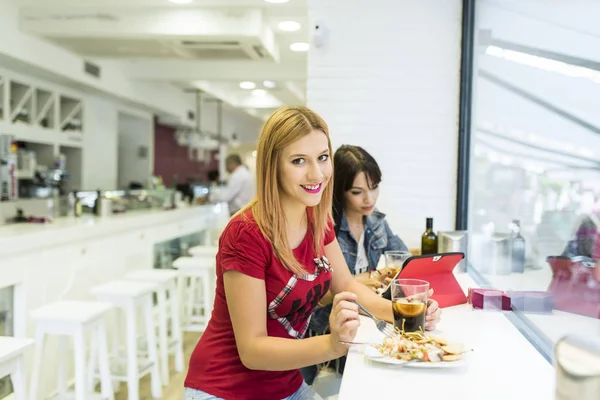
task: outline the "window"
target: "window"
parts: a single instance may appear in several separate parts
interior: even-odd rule
[[[585,2],[574,8],[569,2],[548,4],[532,0],[479,0],[476,4],[474,44],[473,92],[471,130],[471,158],[469,192],[470,272],[481,284],[506,291],[518,291],[524,302],[514,302],[515,316],[532,329],[533,339],[549,360],[557,340],[569,333],[600,334],[600,228],[600,114],[596,111],[600,100],[600,34],[600,28],[593,16],[600,15],[600,4]]]

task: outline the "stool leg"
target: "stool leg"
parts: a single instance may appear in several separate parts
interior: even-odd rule
[[[75,344],[74,348],[75,356],[75,386],[76,400],[86,400],[87,396],[86,363],[85,359],[86,357],[85,335],[82,326],[76,333],[74,339]]]
[[[36,336],[36,341],[33,366],[30,384],[30,400],[40,400],[39,391],[39,387],[40,383],[42,362],[44,345],[45,338],[45,334],[38,329]]]
[[[197,277],[189,277],[189,285],[187,288],[187,298],[186,317],[189,324],[193,324],[196,297],[197,293]]]
[[[171,330],[173,339],[176,343],[175,356],[175,368],[178,373],[184,371],[183,341],[182,336],[181,323],[178,312],[179,308],[179,297],[176,289],[175,282],[169,285],[169,295],[171,311]]]
[[[14,397],[15,400],[27,400],[26,388],[25,365],[24,355],[20,355],[15,361],[16,367],[14,372],[10,376],[12,382]]]
[[[161,363],[161,377],[163,385],[168,385],[169,379],[169,357],[167,335],[167,319],[166,306],[167,308],[166,291],[164,288],[160,288],[157,293],[159,313],[159,344]]]
[[[178,296],[180,300],[179,307],[179,315],[183,324],[187,324],[185,304],[185,296],[186,284],[187,278],[180,274],[177,278],[177,288]]]
[[[111,331],[111,349],[112,359],[117,362],[122,359],[120,351],[121,342],[120,338],[123,336],[122,323],[123,313],[119,308],[114,311],[114,325]],[[118,393],[120,389],[120,381],[115,379],[111,382],[116,393]]]
[[[64,336],[60,336],[58,339],[58,347],[60,356],[58,362],[58,392],[60,397],[63,398],[65,397],[67,390],[67,377],[65,371],[65,363],[63,357],[67,354],[68,346],[68,338]]]
[[[153,309],[152,298],[151,296],[147,296],[143,305],[144,309],[144,313],[148,348],[148,354],[149,360],[152,364],[151,375],[151,390],[153,398],[160,398],[162,395],[162,389],[160,377],[156,341],[154,320],[153,319]]]
[[[95,380],[96,369],[98,362],[98,340],[96,330],[92,331],[92,339],[90,350],[90,358],[88,363],[87,382],[88,391],[94,392],[96,379]]]
[[[202,274],[202,278],[204,302],[204,321],[205,327],[207,327],[212,313],[213,303],[214,299],[211,294],[212,290],[211,289],[212,284],[211,277],[211,269],[205,269]]]
[[[137,344],[136,322],[137,318],[136,317],[135,306],[133,302],[125,307],[125,315],[127,330],[127,370],[128,400],[139,400],[139,370],[137,356],[138,342]]]
[[[114,400],[114,391],[112,386],[108,354],[107,337],[106,326],[103,321],[96,329],[95,334],[97,340],[96,345],[98,346],[99,360],[99,364],[102,398],[110,400]]]

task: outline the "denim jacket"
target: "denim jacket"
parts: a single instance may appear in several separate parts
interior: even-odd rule
[[[367,246],[367,257],[369,261],[369,270],[375,270],[380,258],[385,251],[395,250],[400,251],[408,251],[407,247],[401,239],[392,232],[385,220],[385,214],[376,211],[366,218],[365,240],[365,246]],[[346,262],[351,273],[354,275],[358,244],[351,234],[345,212],[341,221],[339,230],[337,234],[337,238]],[[328,330],[329,326],[329,315],[331,311],[332,304],[325,306],[318,306],[313,313],[312,317],[309,324],[309,336],[325,334]]]
[[[375,270],[381,257],[385,251],[395,250],[402,251],[408,251],[407,247],[401,239],[392,232],[385,220],[385,214],[375,210],[370,216],[366,217],[366,224],[364,234],[364,240],[370,271]],[[358,248],[357,240],[352,236],[345,213],[342,217],[337,237],[338,241],[347,264],[352,274],[354,274]]]

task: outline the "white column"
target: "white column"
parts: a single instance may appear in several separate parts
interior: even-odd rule
[[[387,214],[391,228],[411,247],[420,245],[420,234],[425,230],[425,217],[432,216],[435,230],[453,230],[456,198],[457,138],[461,33],[461,0],[414,1],[410,0],[309,0],[309,19],[313,25],[318,24],[324,33],[321,48],[312,41],[308,64],[307,105],[324,117],[330,128],[334,149],[343,144],[361,145],[376,158],[383,172],[379,209]]]

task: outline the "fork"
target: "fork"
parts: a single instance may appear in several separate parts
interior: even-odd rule
[[[373,315],[360,304],[356,301],[353,302],[358,305],[358,306],[363,313],[375,322],[377,329],[382,333],[387,336],[397,336],[398,334],[393,326],[387,322],[378,318]]]

